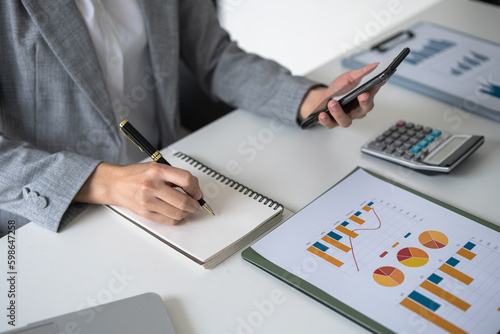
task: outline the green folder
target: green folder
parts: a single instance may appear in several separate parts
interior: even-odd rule
[[[357,323],[361,326],[373,332],[380,333],[395,333],[393,331],[370,317],[344,303],[338,299],[314,285],[300,278],[270,261],[254,250],[252,246],[242,251],[242,257],[247,261],[253,264],[286,283],[309,296],[317,301]],[[462,210],[405,186],[394,181],[367,170],[357,167],[348,175],[331,188],[324,193],[326,193],[336,186],[355,172],[360,169],[381,180],[390,184],[408,191],[416,195],[425,199],[485,226],[495,231],[500,232],[500,227],[485,220],[470,214]],[[282,226],[288,223],[293,216],[281,224]],[[277,230],[272,230],[268,235],[263,237],[262,240]],[[299,211],[307,210],[311,203]],[[500,304],[495,307],[500,307]],[[319,198],[325,194],[322,194]]]

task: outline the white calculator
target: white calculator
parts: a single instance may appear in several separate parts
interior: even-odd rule
[[[411,122],[400,120],[361,147],[362,152],[426,173],[448,173],[484,143],[484,136],[465,134],[455,134]]]

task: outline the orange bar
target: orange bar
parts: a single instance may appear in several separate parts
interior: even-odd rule
[[[358,234],[348,229],[341,225],[340,225],[336,227],[336,231],[337,230],[353,238],[357,237],[358,235]]]
[[[344,263],[327,254],[312,246],[310,246],[307,250],[321,258],[325,260],[338,267],[341,267],[343,264]]]
[[[371,210],[372,208],[369,206],[365,206],[364,205],[363,210],[367,212]]]
[[[395,248],[398,244],[399,246],[399,242],[396,242],[393,246],[392,244],[392,248]]]
[[[426,280],[420,286],[423,288],[439,297],[455,306],[460,309],[466,312],[471,305],[468,303],[448,292],[436,285]]]
[[[470,260],[472,260],[476,255],[476,254],[464,248],[462,248],[456,253]]]
[[[450,333],[457,334],[465,334],[468,333],[458,327],[437,315],[433,312],[429,310],[407,298],[405,298],[400,304],[405,307],[431,322]]]
[[[364,220],[354,215],[349,218],[349,219],[361,225],[365,222]]]
[[[474,279],[465,274],[446,264],[443,264],[439,269],[444,272],[462,282],[465,284],[469,285],[473,280]]]
[[[352,249],[351,248],[343,244],[332,238],[327,235],[326,235],[322,237],[322,240],[339,249],[347,253],[348,252]]]

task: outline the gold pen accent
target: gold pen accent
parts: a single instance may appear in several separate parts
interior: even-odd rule
[[[156,162],[162,157],[162,154],[158,151],[156,151],[152,156],[151,154],[151,158]]]

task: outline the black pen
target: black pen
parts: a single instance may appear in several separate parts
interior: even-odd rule
[[[142,151],[147,153],[155,162],[171,166],[158,150],[151,145],[130,123],[126,118],[125,120],[120,123],[120,129],[124,135],[136,145]],[[206,202],[201,198],[197,201],[204,209],[210,213],[215,216],[214,212]]]

